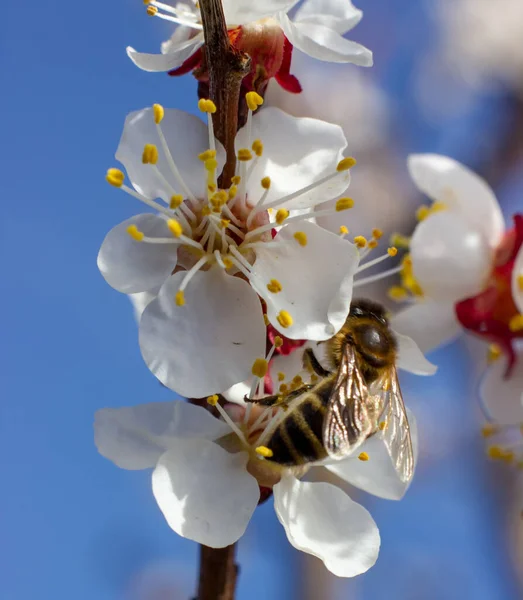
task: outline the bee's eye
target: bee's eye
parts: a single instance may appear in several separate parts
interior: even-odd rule
[[[379,354],[387,352],[389,345],[389,341],[386,335],[379,329],[375,327],[367,326],[360,331],[360,343],[365,347],[367,351]]]

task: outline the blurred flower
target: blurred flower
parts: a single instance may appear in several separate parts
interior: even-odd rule
[[[356,247],[339,235],[333,235],[309,220],[317,216],[340,212],[353,207],[351,198],[338,198],[331,210],[315,211],[310,209],[326,199],[339,197],[350,181],[349,169],[356,161],[341,156],[347,142],[338,126],[311,119],[297,119],[271,107],[253,117],[250,109],[247,125],[237,135],[237,173],[229,189],[218,189],[217,174],[223,164],[224,149],[214,138],[210,112],[216,109],[211,101],[201,100],[199,105],[208,115],[208,129],[198,118],[176,110],[165,110],[158,105],[128,115],[116,157],[125,165],[134,189],[124,185],[124,174],[116,168],[108,170],[107,180],[155,210],[158,214],[145,213],[129,219],[112,229],[104,240],[97,260],[101,273],[112,287],[127,294],[140,294],[136,302],[147,305],[140,320],[140,347],[150,370],[167,386],[184,396],[197,397],[224,390],[248,377],[255,359],[265,354],[265,326],[260,298],[264,299],[269,323],[289,339],[327,340],[342,326],[349,311],[353,276],[357,271],[360,255]],[[261,103],[262,99],[252,91],[249,102]],[[153,199],[160,198],[168,207]]]
[[[255,407],[250,411],[231,405],[229,412],[216,403],[224,421],[217,419],[200,407],[176,401],[169,403],[156,403],[117,409],[104,409],[97,412],[95,423],[95,439],[99,452],[121,468],[138,469],[153,468],[152,483],[153,493],[170,527],[180,535],[211,547],[224,547],[237,541],[243,534],[260,498],[260,486],[273,488],[275,511],[292,545],[321,559],[329,570],[338,576],[351,577],[367,571],[376,561],[380,543],[378,529],[367,510],[352,500],[340,489],[329,483],[300,481],[295,475],[298,470],[282,467],[262,457],[260,449],[263,439],[275,422],[274,409]],[[377,434],[360,447],[360,459],[353,456],[338,462],[326,461],[324,466],[346,481],[380,497],[399,500],[408,486],[399,480],[382,440]],[[415,456],[417,456],[417,438],[414,417],[409,413]]]
[[[505,273],[507,256],[506,243],[505,228],[500,208],[493,192],[482,178],[452,159],[438,155],[410,155],[408,163],[410,174],[419,189],[433,200],[432,206],[422,206],[418,211],[419,222],[410,240],[404,239],[411,253],[404,258],[401,272],[402,284],[391,289],[391,294],[399,300],[408,299],[413,305],[399,312],[392,320],[393,326],[401,332],[411,336],[427,351],[454,338],[465,327],[479,334],[485,331],[476,325],[477,321],[472,309],[478,308],[473,298],[489,289],[498,282],[496,268],[502,264]],[[511,318],[510,310],[496,293],[497,301],[489,305],[489,315],[499,321]],[[517,242],[517,250],[522,242]]]
[[[301,88],[296,78],[290,73],[293,46],[320,60],[336,62],[350,62],[364,66],[372,66],[372,53],[361,45],[345,39],[343,35],[352,29],[361,19],[363,13],[354,7],[350,0],[340,3],[335,0],[306,0],[296,11],[291,21],[287,13],[296,4],[296,0],[276,0],[257,2],[242,0],[226,0],[223,5],[231,43],[238,50],[247,52],[251,58],[251,72],[244,84],[248,90],[254,90],[263,93],[268,80],[274,77],[283,88],[292,92],[299,92]],[[132,61],[139,67],[147,71],[170,71],[172,75],[180,75],[197,69],[195,74],[201,82],[208,78],[205,55],[202,49],[204,39],[198,5],[179,3],[174,6],[151,0],[147,4],[147,14],[168,20],[178,25],[171,39],[162,45],[162,54],[143,54],[128,46],[127,52]]]

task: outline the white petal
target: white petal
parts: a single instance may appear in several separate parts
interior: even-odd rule
[[[341,328],[349,311],[352,294],[353,276],[358,266],[359,254],[354,245],[312,223],[304,221],[298,224],[294,223],[282,228],[273,240],[286,243],[283,246],[257,250],[257,258],[252,270],[253,276],[252,285],[267,304],[267,315],[272,325],[287,337],[294,339],[326,340]],[[287,311],[293,319],[293,325],[284,329],[277,321],[277,317],[281,310]],[[267,286],[271,279],[277,279],[282,285],[282,291],[275,294],[268,291]],[[303,232],[307,238],[307,246],[302,246],[293,238],[296,232]]]
[[[366,452],[369,457],[369,461],[362,461],[355,457],[350,457],[344,460],[335,462],[326,466],[327,469],[352,485],[378,497],[393,500],[399,500],[404,496],[410,484],[401,481],[394,467],[382,437],[379,432],[363,443],[357,452]],[[412,412],[407,408],[407,412],[413,447],[414,460],[416,465],[419,451],[417,427],[416,421]]]
[[[373,62],[372,52],[360,44],[346,39],[335,31],[323,25],[307,22],[292,23],[286,14],[280,14],[279,19],[285,34],[291,43],[300,50],[319,60],[344,63],[349,62],[361,66],[372,66]]]
[[[245,382],[241,382],[236,384],[225,390],[222,394],[228,402],[242,405],[246,405],[244,398],[249,395],[251,386],[251,378]]]
[[[173,271],[177,263],[178,244],[152,244],[145,242],[139,242],[130,237],[127,230],[130,225],[134,225],[148,237],[172,237],[164,219],[152,214],[141,214],[130,218],[113,228],[106,236],[99,251],[97,262],[99,270],[109,285],[119,291],[127,294],[146,291],[160,286]]]
[[[255,204],[264,192],[259,180],[268,175],[271,179],[271,187],[265,203],[276,200],[305,187],[336,171],[337,164],[341,159],[347,143],[341,127],[315,119],[292,117],[276,107],[268,107],[258,112],[253,119],[251,139],[261,139],[264,145],[263,155],[258,159],[249,180],[248,190],[250,203]],[[285,205],[286,209],[310,208],[323,201],[337,197],[344,192],[350,181],[349,171],[345,171],[330,181],[296,198]],[[243,127],[236,139],[236,148],[248,147],[247,132]]]
[[[391,318],[390,323],[394,331],[408,336],[415,340],[422,352],[427,353],[444,344],[449,343],[462,333],[463,329],[457,320],[453,304],[428,300],[419,302],[400,311]]]
[[[259,500],[259,488],[255,479],[246,471],[247,453],[230,454],[219,446],[209,441],[196,439],[178,440],[160,459],[152,477],[153,494],[169,525],[175,532],[184,537],[214,548],[224,547],[236,542],[243,534]]]
[[[162,198],[167,204],[174,193],[186,195],[172,172],[161,146],[151,107],[128,114],[125,121],[123,133],[115,156],[125,167],[135,189],[149,198]],[[161,128],[166,139],[172,156],[186,184],[195,196],[202,198],[206,192],[206,181],[203,166],[197,155],[209,148],[209,143],[207,126],[196,116],[174,109],[165,109],[165,115],[161,123]],[[157,167],[170,184],[168,186],[157,173],[152,165],[141,163],[144,144],[155,144],[159,152]],[[219,165],[218,173],[224,163],[224,149],[217,141],[217,158]]]
[[[495,247],[500,241],[505,229],[502,213],[494,193],[485,180],[463,165],[448,157],[435,154],[418,154],[409,156],[408,161],[409,172],[417,187],[434,201],[443,201],[451,211],[459,213],[470,225],[473,230],[480,231],[491,246]]]
[[[226,275],[218,267],[208,271],[196,273],[185,290],[185,306],[175,305],[175,296],[187,272],[179,272],[168,279],[162,287],[156,299],[147,306],[140,321],[140,345],[143,357],[149,368],[163,384],[185,397],[201,397],[221,392],[249,377],[254,360],[265,355],[265,328],[259,299],[247,282],[239,278]]]
[[[378,528],[367,510],[362,506],[352,500],[340,489],[329,483],[301,482],[291,475],[287,475],[273,488],[275,511],[286,532],[289,541],[294,547],[320,558],[331,572],[340,577],[353,577],[367,571],[376,561],[379,553],[380,539]]]
[[[448,303],[460,300],[478,293],[482,290],[491,270],[493,254],[482,233],[474,229],[456,213],[446,211],[433,214],[418,224],[412,237],[410,247],[414,274],[426,296],[434,300]]]
[[[342,3],[337,0],[306,0],[300,6],[296,12],[294,18],[294,22],[300,22],[317,23],[333,30],[340,34],[344,34],[358,24],[364,13],[355,7],[350,0],[344,0]]]
[[[437,370],[437,366],[427,360],[417,344],[412,338],[394,331],[395,336],[398,344],[398,355],[396,361],[397,367],[414,374],[419,375],[433,375]]]
[[[520,313],[523,313],[523,283],[522,285],[523,277],[523,245],[522,245],[516,257],[513,269],[512,276],[512,293],[514,301]]]
[[[517,362],[509,378],[505,378],[507,363],[506,357],[502,357],[493,363],[487,368],[480,387],[480,394],[484,405],[492,419],[499,424],[518,425],[523,422],[523,351],[520,350]]]
[[[213,440],[230,433],[230,428],[203,408],[178,400],[173,402],[156,402],[130,407],[102,409],[96,412],[94,425],[95,433],[95,443],[100,453],[121,468],[133,470],[154,467],[160,457],[170,445],[174,438],[187,437],[198,437]]]
[[[158,287],[151,290],[151,291],[129,294],[129,299],[133,307],[134,311],[135,320],[139,323],[142,314],[148,304],[156,297],[158,293],[160,288]]]
[[[280,11],[287,11],[299,0],[264,0],[261,2],[254,2],[251,0],[223,0],[222,3],[226,20],[228,26],[246,24],[267,17],[273,17]]]
[[[170,38],[161,44],[161,50],[162,54],[168,54],[173,52],[177,52],[182,44],[195,37],[195,28],[189,26],[181,25],[174,29],[173,33]],[[185,13],[184,18],[185,20],[197,23],[199,18],[199,11],[190,11],[189,13]],[[191,8],[187,6],[187,8]]]
[[[143,70],[151,72],[165,72],[179,67],[203,45],[203,34],[199,34],[189,40],[180,42],[177,46],[170,44],[168,53],[155,54],[149,53],[142,53],[137,51],[131,47],[126,48],[127,54],[134,64]]]

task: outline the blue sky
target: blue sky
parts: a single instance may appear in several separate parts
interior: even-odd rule
[[[195,581],[197,545],[177,537],[167,526],[151,495],[149,473],[121,471],[97,454],[92,439],[92,417],[97,408],[171,399],[172,394],[160,386],[144,365],[139,352],[131,310],[126,299],[106,285],[96,267],[96,254],[106,231],[138,209],[131,199],[106,185],[104,171],[115,162],[113,157],[127,112],[155,103],[195,111],[195,83],[188,77],[176,80],[138,71],[124,53],[127,44],[153,52],[170,33],[165,23],[146,18],[141,0],[112,0],[111,4],[48,2],[4,6],[0,52],[2,78],[1,111],[3,207],[0,235],[3,266],[2,302],[4,321],[0,450],[4,485],[0,503],[3,538],[2,598],[13,600],[53,599],[98,600],[135,599],[129,592],[144,573],[158,573],[173,589],[173,598],[188,598]],[[442,419],[431,434],[435,444],[450,426],[462,430],[460,460],[447,455],[423,467],[404,503],[367,502],[382,530],[383,552],[376,569],[358,580],[359,598],[416,598],[409,590],[430,575],[432,598],[516,599],[517,595],[504,554],[502,532],[502,494],[495,487],[474,432],[477,417],[467,398],[471,381],[457,375],[456,365],[467,365],[461,349],[439,355],[442,367],[428,394],[424,382],[411,381],[407,388],[418,402],[433,403],[430,414]],[[268,502],[259,511],[240,545],[241,572],[239,599],[295,598],[301,569],[298,553],[290,548]],[[395,96],[402,122],[411,115],[410,150],[444,150],[466,155],[465,136],[431,131],[411,109],[408,98],[400,104],[418,35],[396,59],[377,72]],[[377,0],[369,8],[361,38],[383,23],[384,3]],[[517,181],[506,192],[513,199],[522,189]],[[450,585],[437,578],[436,568],[449,576]],[[489,103],[478,112],[495,117]],[[403,9],[411,24],[419,15]],[[339,584],[340,598],[346,598],[346,588]]]

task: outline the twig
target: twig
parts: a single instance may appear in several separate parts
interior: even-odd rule
[[[200,9],[205,40],[205,47],[209,78],[209,92],[210,98],[216,104],[217,110],[213,117],[214,130],[216,136],[226,149],[227,159],[221,177],[220,186],[225,188],[230,186],[231,180],[235,173],[236,160],[234,142],[238,127],[238,108],[241,84],[243,77],[249,73],[251,61],[249,56],[235,49],[230,43],[221,0],[200,0]]]
[[[198,594],[196,600],[234,600],[236,581],[239,568],[235,563],[235,555],[236,545],[232,545],[225,548],[216,549],[201,545],[200,548],[200,568]]]

